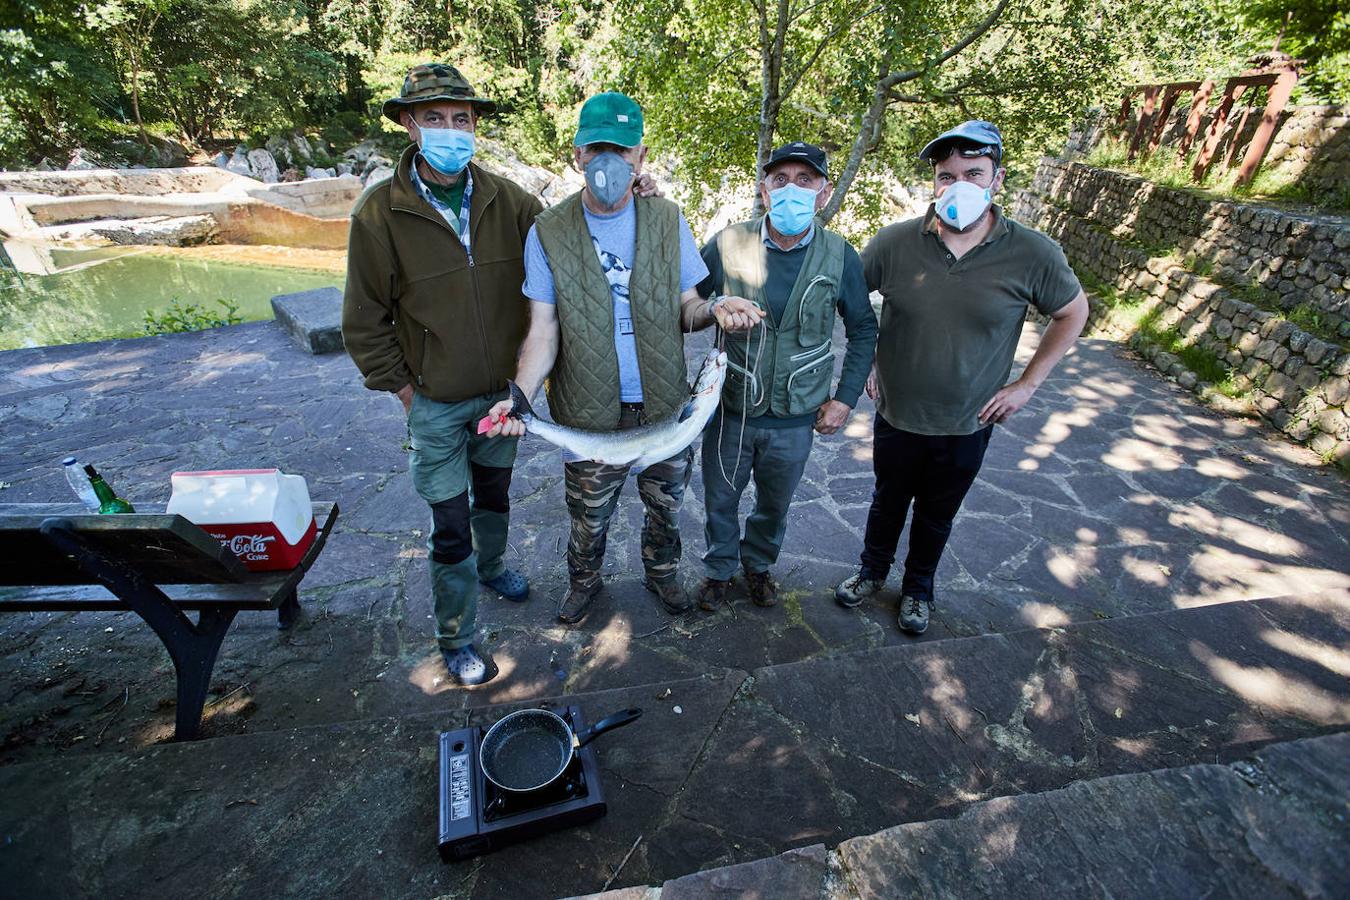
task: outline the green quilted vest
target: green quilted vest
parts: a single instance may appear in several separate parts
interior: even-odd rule
[[[538,215],[535,225],[554,279],[560,338],[558,356],[546,386],[552,419],[566,426],[592,430],[613,430],[620,419],[620,391],[612,296],[584,219],[580,191]],[[636,239],[629,284],[630,300],[646,417],[655,421],[673,416],[688,400],[689,394],[680,321],[680,243],[678,206],[667,199],[635,197]]]
[[[725,335],[729,368],[722,401],[729,412],[737,415],[791,417],[815,411],[829,396],[834,358],[831,339],[842,283],[846,240],[817,223],[814,237],[803,253],[807,254],[780,321],[774,323],[768,315],[752,332]],[[769,253],[762,240],[760,218],[726,227],[715,237],[723,269],[722,293],[752,300],[767,312],[769,305],[762,293]]]

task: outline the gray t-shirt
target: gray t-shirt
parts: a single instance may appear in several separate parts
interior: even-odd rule
[[[598,257],[611,289],[615,324],[614,339],[619,365],[621,402],[635,403],[643,401],[643,397],[629,295],[630,264],[634,257],[636,226],[635,204],[630,200],[620,211],[605,215],[595,214],[583,205],[583,213]],[[535,227],[531,225],[524,248],[526,276],[522,291],[525,296],[540,302],[556,304],[553,274]],[[680,238],[680,291],[685,291],[697,285],[707,274],[707,269],[694,242],[689,226],[681,213],[679,220]]]
[[[895,428],[927,435],[966,435],[979,430],[978,411],[1008,380],[1029,304],[1048,316],[1071,302],[1082,290],[1060,247],[1047,236],[1005,218],[1000,212],[988,238],[957,261],[941,241],[929,215],[888,226],[877,232],[861,255],[868,287],[883,294],[876,358],[879,385],[878,412]]]

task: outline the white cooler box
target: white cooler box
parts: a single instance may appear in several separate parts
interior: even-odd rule
[[[291,569],[297,566],[316,536],[316,526],[306,482],[302,476],[285,474],[275,468],[263,469],[176,472],[171,476],[172,492],[166,512],[180,515],[202,528],[235,554],[250,571]]]

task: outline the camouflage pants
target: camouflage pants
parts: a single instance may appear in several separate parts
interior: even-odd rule
[[[598,585],[606,546],[608,527],[631,466],[580,462],[565,462],[565,492],[572,525],[568,546],[568,565],[572,586],[585,590]],[[655,583],[675,579],[682,551],[677,519],[683,496],[691,476],[693,451],[692,446],[672,458],[646,467],[636,477],[639,494],[645,508],[641,542],[641,553],[646,574]],[[640,423],[640,413],[625,406],[619,429],[631,428]]]

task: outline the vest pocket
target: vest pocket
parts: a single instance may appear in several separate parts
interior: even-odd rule
[[[798,343],[804,347],[812,347],[829,339],[833,326],[835,303],[837,292],[836,282],[831,277],[824,275],[815,275],[803,291],[798,310]]]
[[[729,359],[726,379],[722,394],[723,398],[727,405],[737,411],[742,409],[751,410],[759,406],[763,399],[762,381],[757,373],[753,373]]]
[[[831,345],[828,341],[814,349],[792,357],[793,361],[798,363],[787,379],[786,385],[787,403],[787,415],[801,415],[815,410],[828,398],[834,358]]]

